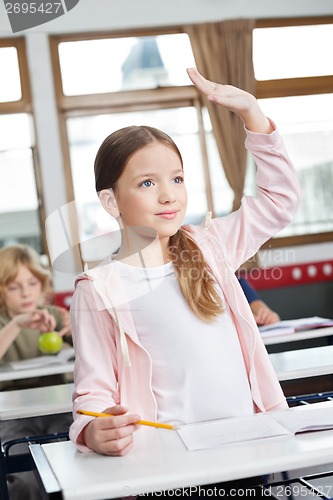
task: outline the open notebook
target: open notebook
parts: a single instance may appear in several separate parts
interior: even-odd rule
[[[312,405],[301,410],[287,409],[283,411],[267,413],[262,413],[247,417],[229,418],[198,423],[179,426],[177,431],[189,451],[218,447],[232,443],[241,442],[284,435],[288,436],[302,432],[333,429],[333,406],[329,402],[327,406],[323,405],[318,406]]]
[[[326,327],[333,326],[333,320],[316,316],[312,317],[290,320],[285,320],[262,326],[259,327],[259,330],[262,336],[269,335],[279,335],[295,333],[299,331],[303,331]]]
[[[56,363],[66,363],[74,360],[74,348],[68,348],[61,350],[58,354],[54,355],[45,355],[33,358],[18,361],[14,361],[9,363],[12,368],[17,370],[21,369],[25,369],[43,366]]]

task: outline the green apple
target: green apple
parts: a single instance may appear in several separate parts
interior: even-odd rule
[[[39,337],[38,345],[41,352],[45,354],[55,354],[59,352],[63,344],[63,342],[62,337],[59,336],[57,332],[44,332],[46,333],[42,333]]]

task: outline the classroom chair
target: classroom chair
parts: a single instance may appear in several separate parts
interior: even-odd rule
[[[46,435],[25,437],[12,440],[2,443],[0,442],[1,447],[0,454],[0,486],[1,500],[9,500],[9,497],[7,483],[7,475],[10,474],[33,470],[35,467],[31,456],[29,452],[13,454],[9,453],[16,445],[24,443],[33,444],[41,444],[54,441],[69,440],[68,432],[57,433]]]

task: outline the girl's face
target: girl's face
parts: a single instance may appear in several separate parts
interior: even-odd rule
[[[129,160],[124,171],[118,180],[114,192],[121,219],[124,226],[135,226],[146,227],[154,229],[160,239],[168,238],[176,233],[181,225],[186,211],[187,203],[187,193],[184,182],[184,174],[179,156],[170,148],[158,142],[154,142],[136,152]]]
[[[25,265],[20,265],[16,278],[5,286],[4,291],[4,300],[9,316],[13,317],[19,314],[30,312],[38,306],[42,293],[42,285],[39,279],[35,277]]]

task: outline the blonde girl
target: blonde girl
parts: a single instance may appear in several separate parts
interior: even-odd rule
[[[5,362],[34,357],[41,355],[38,346],[38,339],[41,332],[45,331],[58,330],[61,336],[70,333],[69,316],[63,311],[53,306],[43,307],[43,295],[50,282],[50,273],[40,265],[38,254],[31,247],[23,245],[14,245],[0,249],[0,359]]]
[[[38,347],[38,339],[42,331],[56,330],[62,336],[70,334],[70,324],[68,312],[53,306],[44,307],[44,292],[49,289],[50,273],[41,266],[38,254],[29,246],[20,244],[0,248],[0,363],[32,358],[42,355]],[[57,415],[51,415],[0,422],[0,434],[2,442],[27,436],[51,434],[57,432],[68,431],[72,418],[70,413]],[[9,496],[13,500],[38,500],[43,498],[33,472],[30,471],[7,475]],[[0,390],[21,389],[65,383],[63,375],[54,375],[37,378],[1,382]],[[14,447],[14,453],[22,453],[27,451],[27,445],[20,445]]]

